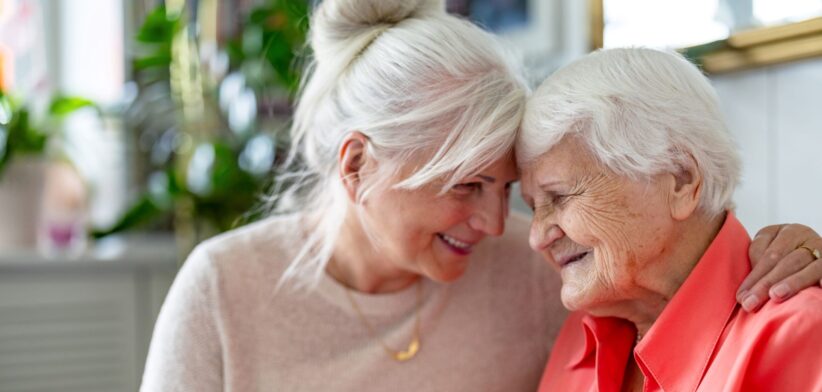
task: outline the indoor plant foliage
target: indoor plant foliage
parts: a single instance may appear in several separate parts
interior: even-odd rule
[[[31,108],[0,90],[0,180],[4,171],[11,162],[13,157],[18,156],[40,157],[45,154],[51,137],[59,137],[59,122],[68,115],[80,109],[87,108],[97,108],[93,102],[84,98],[59,95],[52,99],[45,117],[36,124],[33,119]]]
[[[146,225],[169,224],[173,226],[183,251],[207,236],[230,229],[242,221],[255,219],[257,215],[251,213],[259,203],[259,198],[271,183],[278,154],[288,144],[285,136],[291,99],[300,81],[295,60],[304,43],[307,26],[308,3],[302,1],[269,0],[248,11],[236,25],[241,28],[232,36],[221,40],[202,36],[199,17],[213,13],[191,8],[171,9],[161,5],[148,15],[136,36],[139,52],[133,60],[134,78],[137,94],[124,113],[136,152],[137,181],[142,187],[141,195],[115,226],[94,232],[98,236]]]
[[[62,120],[70,114],[82,108],[96,108],[93,102],[83,98],[60,96],[55,97],[42,116],[34,115],[29,105],[0,91],[0,217],[0,248],[29,249],[34,246],[43,207],[43,193],[45,188],[47,167],[51,162],[65,157],[60,148],[65,147],[65,141],[60,130]]]

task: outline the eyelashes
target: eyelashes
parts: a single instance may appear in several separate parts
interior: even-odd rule
[[[550,192],[545,192],[545,197],[538,205],[534,206],[533,203],[529,203],[529,208],[530,206],[533,212],[541,211],[544,213],[551,213],[563,207],[574,197],[582,195],[584,192],[581,191],[573,193],[557,193],[548,191]]]
[[[452,187],[453,192],[459,195],[468,195],[472,194],[476,192],[482,191],[482,184],[477,182],[467,183],[457,184]]]
[[[455,193],[459,195],[468,195],[481,192],[484,190],[484,184],[480,182],[470,182],[468,183],[463,183],[454,185],[451,189]],[[507,196],[511,195],[510,194],[514,183],[505,183],[504,191]]]

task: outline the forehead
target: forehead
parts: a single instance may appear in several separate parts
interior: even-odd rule
[[[473,175],[471,176],[487,177],[491,177],[495,179],[495,182],[501,181],[504,183],[514,181],[518,179],[518,169],[516,165],[516,162],[513,151],[510,151],[481,170]]]
[[[521,168],[523,191],[527,194],[532,192],[541,184],[553,182],[563,182],[596,169],[598,165],[593,155],[578,135],[567,135],[555,145],[532,162]]]
[[[495,161],[492,162],[480,170],[463,177],[455,177],[452,172],[439,177],[426,184],[424,187],[438,193],[448,189],[450,186],[463,181],[475,180],[479,178],[486,182],[491,183],[507,184],[519,180],[519,173],[513,151],[509,151]],[[409,169],[409,175],[417,168],[410,165],[413,169]]]
[[[499,173],[499,174],[503,174],[507,177],[511,177],[516,178],[518,173],[515,157],[513,151],[510,151],[498,160],[493,163],[487,168],[480,172],[495,171]]]

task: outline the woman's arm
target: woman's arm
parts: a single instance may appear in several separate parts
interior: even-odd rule
[[[179,272],[164,302],[156,323],[146,363],[140,391],[223,391],[222,352],[218,327],[217,275],[205,251],[198,247],[192,253]]]
[[[737,293],[737,299],[746,311],[757,311],[769,298],[779,302],[784,301],[803,289],[822,284],[822,259],[815,257],[813,250],[822,251],[822,237],[809,227],[797,224],[766,226],[755,235],[749,250],[753,270],[743,282]]]

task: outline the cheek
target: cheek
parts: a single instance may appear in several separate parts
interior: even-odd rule
[[[595,197],[582,198],[574,202],[573,208],[569,208],[563,215],[568,222],[566,233],[574,242],[594,249],[595,259],[591,276],[587,279],[601,286],[615,287],[622,285],[631,271],[635,271],[638,267],[635,249],[633,245],[637,239],[632,237],[642,235],[636,229],[632,223],[638,220],[638,216],[630,210],[625,202],[614,196],[607,196],[599,198]]]
[[[593,247],[600,251],[604,251],[607,255],[612,257],[621,252],[629,240],[630,231],[627,226],[629,222],[635,219],[628,211],[623,203],[613,197],[602,198],[592,197],[581,197],[561,214],[562,220],[567,222],[565,231],[572,240],[583,245]]]
[[[635,285],[635,278],[651,263],[660,258],[666,241],[666,232],[664,228],[664,205],[655,195],[646,195],[635,199],[614,197],[606,199],[606,203],[591,204],[578,209],[576,222],[580,228],[584,228],[586,234],[582,238],[586,241],[585,245],[591,246],[595,249],[596,261],[596,279],[618,291],[630,289]]]
[[[470,200],[451,199],[444,197],[438,202],[427,206],[418,212],[419,218],[427,224],[432,230],[437,232],[446,231],[454,227],[467,222],[471,217],[474,206]]]
[[[384,247],[394,248],[401,245],[419,241],[415,239],[424,229],[424,220],[420,218],[419,199],[405,192],[386,192],[386,193],[368,200],[366,211],[367,217],[366,228],[374,239]]]
[[[468,221],[471,216],[471,204],[442,198],[435,201],[419,201],[415,203],[406,203],[400,214],[384,213],[383,219],[388,223],[387,232],[394,232],[394,240],[399,242],[402,246],[417,248],[416,252],[431,245],[436,238],[436,234],[446,232]]]

